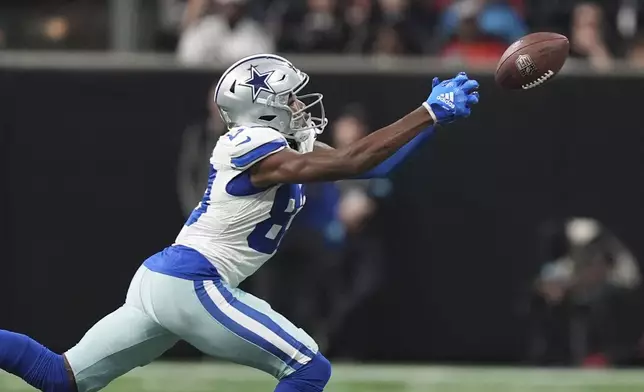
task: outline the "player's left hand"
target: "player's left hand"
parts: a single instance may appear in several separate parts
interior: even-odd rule
[[[471,105],[479,103],[479,95],[477,90],[480,84],[475,80],[470,80],[466,73],[460,72],[455,78],[446,80],[441,82],[438,78],[433,78],[432,91],[424,105],[432,113],[435,118],[436,123],[441,124],[451,123],[457,119],[470,116],[471,112]]]

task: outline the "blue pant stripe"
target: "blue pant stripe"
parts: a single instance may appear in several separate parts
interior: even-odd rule
[[[303,344],[293,337],[276,323],[268,316],[249,306],[239,299],[235,298],[231,292],[219,281],[215,281],[215,285],[227,302],[232,306],[244,314],[257,321],[272,331],[300,352],[310,358],[313,358],[316,354]]]
[[[212,300],[205,289],[203,282],[195,281],[194,284],[195,290],[200,301],[206,310],[220,323],[226,328],[235,334],[277,357],[289,366],[296,370],[304,366],[299,363],[274,345],[258,335],[254,332],[240,325],[222,312]],[[222,283],[215,281],[216,285]],[[232,296],[230,292],[227,293]]]

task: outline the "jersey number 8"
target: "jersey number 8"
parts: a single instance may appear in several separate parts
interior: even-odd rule
[[[305,201],[305,199],[301,184],[289,184],[287,185],[282,185],[277,189],[272,207],[268,218],[257,224],[247,238],[248,246],[255,251],[266,254],[273,254],[277,249],[281,240],[291,223],[293,218],[302,207]],[[187,226],[194,224],[207,209],[210,204],[210,197],[214,180],[218,171],[211,167],[207,188],[202,201],[192,213],[186,223]]]
[[[296,214],[303,206],[305,199],[302,189],[302,185],[299,184],[281,185],[277,190],[269,218],[268,218],[258,224],[248,237],[247,241],[250,248],[264,254],[273,254],[277,249],[282,238],[286,232]]]

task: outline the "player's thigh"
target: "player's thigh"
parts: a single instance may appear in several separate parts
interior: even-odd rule
[[[128,299],[124,305],[99,321],[86,333],[79,343],[65,354],[74,374],[79,392],[87,392],[100,390],[116,378],[137,367],[147,365],[174,345],[180,339],[156,322],[145,312],[133,293],[139,290],[141,276],[138,272],[133,281],[128,294]]]
[[[159,285],[165,289],[156,291],[155,304],[164,304],[155,306],[155,314],[161,324],[203,352],[214,357],[249,366],[262,370],[280,379],[305,365],[317,353],[318,347],[310,336],[273,310],[267,303],[238,289],[232,289],[220,281],[193,282],[165,276],[159,275]]]

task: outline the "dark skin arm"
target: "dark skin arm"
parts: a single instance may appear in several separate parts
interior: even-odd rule
[[[334,150],[334,148],[324,143],[319,141],[315,141],[314,146],[314,150]]]
[[[370,134],[345,148],[335,149],[317,148],[309,153],[302,154],[290,149],[285,149],[259,162],[251,168],[251,182],[258,187],[264,187],[276,184],[301,183],[341,180],[354,177],[373,168],[388,158],[426,128],[433,125],[433,120],[427,109],[421,106],[396,122]]]

